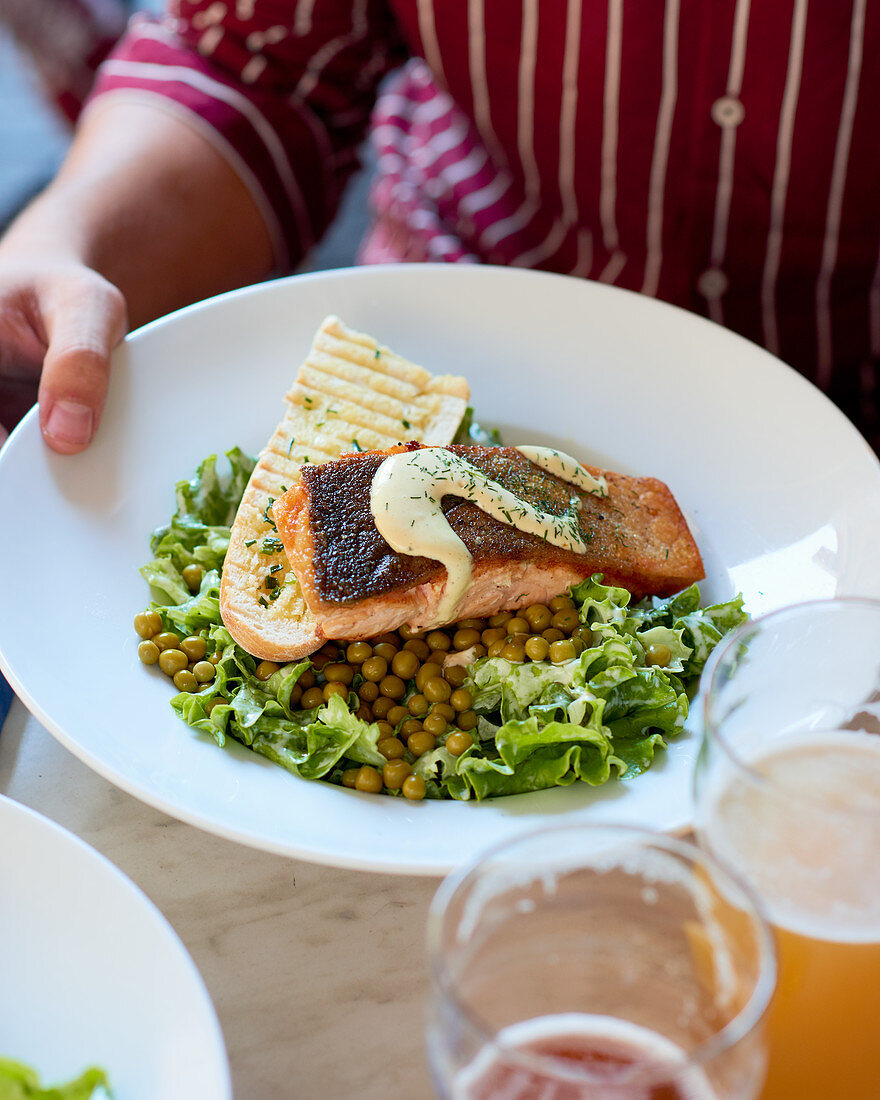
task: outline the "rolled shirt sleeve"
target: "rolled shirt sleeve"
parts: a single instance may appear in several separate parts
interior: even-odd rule
[[[357,147],[364,135],[379,81],[406,56],[384,0],[228,0],[179,0],[159,20],[138,15],[99,71],[89,103],[109,95],[146,98],[187,121],[206,136],[242,179],[264,219],[272,239],[278,272],[291,271],[307,254],[334,216],[346,180],[357,166]]]

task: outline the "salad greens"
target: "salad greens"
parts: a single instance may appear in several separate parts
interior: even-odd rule
[[[104,1071],[95,1067],[88,1068],[74,1080],[67,1084],[52,1086],[41,1086],[39,1076],[35,1070],[21,1063],[0,1056],[0,1100],[89,1100],[99,1087],[104,1090],[103,1095],[110,1096],[107,1077]]]
[[[501,437],[497,429],[484,427],[474,419],[474,409],[468,405],[452,443],[456,444],[467,445],[497,446],[501,445]]]
[[[633,606],[627,589],[604,585],[598,573],[570,590],[582,623],[590,627],[592,642],[578,657],[557,665],[546,661],[513,664],[501,657],[481,658],[471,665],[465,687],[471,692],[478,719],[474,744],[460,756],[451,755],[439,737],[437,747],[413,762],[413,770],[426,781],[427,797],[466,800],[521,793],[582,781],[592,785],[639,775],[684,725],[691,696],[708,655],[722,635],[746,619],[741,597],[702,609],[696,584],[667,599],[652,598]],[[290,702],[298,679],[312,663],[307,659],[289,663],[261,682],[255,674],[257,660],[237,645],[222,623],[219,611],[220,576],[233,519],[254,461],[236,448],[226,453],[231,471],[220,477],[214,455],[203,461],[193,479],[176,486],[176,510],[170,522],[151,536],[153,559],[140,570],[153,590],[163,627],[180,635],[202,634],[217,659],[215,678],[195,693],[179,692],[170,703],[186,724],[211,736],[222,747],[230,737],[302,777],[340,783],[344,769],[367,763],[381,769],[386,759],[378,752],[379,726],[356,717],[358,677],[353,682],[348,703],[338,695],[322,706],[305,711]],[[180,571],[193,562],[205,569],[198,593],[191,594]],[[407,697],[416,691],[414,682],[407,685]]]

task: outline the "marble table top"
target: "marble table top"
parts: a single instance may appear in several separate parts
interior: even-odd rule
[[[148,807],[95,774],[58,743],[16,700],[0,733],[0,792],[56,821],[101,852],[137,884],[169,920],[199,968],[217,1011],[229,1055],[235,1100],[429,1100],[433,1095],[427,1073],[423,1039],[427,989],[424,936],[428,907],[438,879],[382,875],[319,866],[253,850],[209,834]]]

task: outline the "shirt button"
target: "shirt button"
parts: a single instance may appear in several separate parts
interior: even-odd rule
[[[718,268],[709,268],[700,275],[697,281],[697,289],[702,296],[709,300],[715,300],[720,298],[728,288],[729,280],[726,274]]]
[[[731,96],[722,96],[713,103],[710,110],[713,121],[720,127],[728,128],[737,126],[744,120],[745,109],[742,103],[738,98]]]

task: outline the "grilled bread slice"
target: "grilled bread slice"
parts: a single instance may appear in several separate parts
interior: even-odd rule
[[[239,644],[256,657],[282,662],[299,658],[319,648],[324,638],[302,595],[296,576],[292,573],[272,516],[272,503],[298,481],[303,463],[324,463],[346,452],[386,449],[403,441],[415,440],[430,444],[451,443],[465,412],[470,390],[464,378],[448,375],[436,376],[380,345],[371,337],[351,330],[333,315],[323,321],[290,392],[286,395],[284,415],[259,458],[246,489],[233,526],[221,580],[220,609],[224,625]]]
[[[583,553],[565,549],[496,519],[471,502],[450,494],[443,498],[444,517],[472,555],[472,583],[456,611],[456,619],[481,617],[546,601],[594,573],[602,573],[605,583],[626,587],[636,600],[648,595],[668,596],[703,577],[703,565],[698,548],[672,493],[662,481],[585,467],[590,473],[607,481],[607,497],[580,490],[534,464],[512,447],[451,446],[447,449],[526,502],[562,517],[575,495],[579,501],[577,520],[585,546]],[[446,581],[446,568],[433,558],[396,553],[380,535],[371,511],[371,482],[386,456],[414,445],[373,454],[350,454],[325,465],[305,468],[301,481],[278,501],[274,509],[278,530],[306,600],[326,638],[366,639],[406,624],[416,630],[434,623]]]

